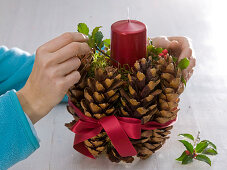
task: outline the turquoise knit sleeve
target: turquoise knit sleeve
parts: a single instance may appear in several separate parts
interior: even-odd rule
[[[20,90],[25,84],[32,70],[35,59],[35,54],[31,55],[28,53],[17,48],[8,49],[8,48],[4,46],[0,46],[0,96],[0,115],[0,170],[5,169],[11,166],[19,161],[24,159],[36,150],[39,146],[39,140],[36,134],[36,132],[30,120],[23,111],[21,106],[15,93],[15,90]],[[67,102],[67,96],[65,96],[62,102]]]
[[[14,89],[18,91],[19,90],[24,86],[32,70],[35,59],[35,54],[32,55],[18,48],[14,48],[10,49],[4,46],[0,46],[0,95],[5,93],[10,90]],[[62,101],[63,102],[68,102],[68,98],[65,94],[65,96]]]
[[[40,146],[38,140],[32,131],[32,130],[29,123],[16,95],[15,90],[11,90],[4,94],[5,95],[0,96],[0,129],[0,169],[3,170],[8,168],[18,162],[25,159],[35,151]]]
[[[4,46],[0,46],[0,94],[3,94],[12,89],[18,90],[22,88],[26,82],[32,70],[35,58],[35,55],[31,55],[28,53],[17,48],[8,49],[8,48]]]

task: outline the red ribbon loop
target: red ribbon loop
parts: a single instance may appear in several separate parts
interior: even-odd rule
[[[70,129],[76,134],[74,140],[74,149],[88,157],[95,159],[94,157],[88,150],[84,144],[84,141],[93,137],[97,135],[104,129],[118,153],[123,157],[138,155],[136,151],[129,139],[129,137],[135,139],[141,139],[141,129],[146,130],[151,130],[159,128],[164,128],[171,125],[176,119],[170,121],[164,124],[161,124],[153,121],[142,125],[140,120],[135,118],[121,117],[110,116],[104,117],[99,120],[89,117],[85,116],[78,108],[74,106],[72,102],[69,99],[68,103],[74,110],[75,112],[80,118],[75,125]]]

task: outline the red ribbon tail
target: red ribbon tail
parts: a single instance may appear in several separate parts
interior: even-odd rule
[[[75,138],[76,140],[76,135],[75,135],[73,148],[82,154],[93,159],[95,159],[95,158],[89,151],[84,144],[84,142],[81,142],[76,144],[75,140],[76,142]]]
[[[137,152],[130,141],[126,133],[122,127],[121,126],[118,120],[115,116],[108,116],[101,119],[100,118],[100,122],[102,126],[106,132],[110,139],[113,145],[117,151],[122,157],[133,156],[137,155]]]

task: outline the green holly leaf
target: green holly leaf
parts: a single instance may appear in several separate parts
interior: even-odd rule
[[[92,38],[94,38],[96,33],[97,33],[102,26],[98,26],[100,27],[95,27],[92,32]]]
[[[214,144],[208,140],[204,140],[200,142],[206,142],[210,145],[208,146],[211,146],[215,149],[217,149],[215,144]]]
[[[190,63],[188,59],[186,58],[183,59],[182,58],[178,64],[178,67],[182,70],[187,68],[188,67]]]
[[[85,23],[79,23],[77,27],[77,31],[86,35],[88,35],[89,31],[89,29]]]
[[[207,148],[201,153],[209,155],[217,155],[218,154],[216,150],[212,148]]]
[[[88,43],[88,44],[91,48],[95,48],[95,42],[93,38],[89,35],[88,34],[89,39],[87,43]]]
[[[197,159],[197,160],[205,162],[211,166],[211,161],[206,155],[200,154],[196,156],[195,159]]]
[[[183,142],[183,144],[190,153],[192,154],[194,150],[193,147],[193,145],[187,141],[185,140],[179,140],[182,144]]]
[[[157,47],[159,48],[156,48],[155,52],[156,50],[156,54],[158,54],[162,53],[163,49],[164,48]]]
[[[101,31],[97,31],[95,35],[94,36],[94,40],[97,46],[101,49],[102,48],[104,44],[102,40],[104,36],[103,35]]]
[[[202,141],[196,145],[195,151],[198,153],[202,153],[204,150],[205,149],[207,148],[208,144],[207,142]]]
[[[187,164],[192,162],[193,160],[192,156],[189,156],[187,155],[183,158],[182,163],[183,164]]]
[[[186,85],[186,81],[182,75],[181,80],[181,82],[184,83],[185,87]]]
[[[178,161],[182,161],[183,160],[185,156],[187,156],[185,151],[184,151],[181,156],[176,159]]]
[[[176,63],[178,59],[177,57],[172,56],[173,62]]]
[[[105,46],[109,48],[110,48],[111,39],[110,41],[110,39],[107,39],[103,40]]]
[[[194,137],[190,134],[180,134],[177,136],[181,136],[192,140],[193,141],[194,141]]]

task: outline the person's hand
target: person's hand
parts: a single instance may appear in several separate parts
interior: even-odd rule
[[[80,59],[76,56],[88,54],[90,52],[90,48],[86,42],[87,41],[87,37],[80,33],[65,33],[60,36],[46,43],[37,49],[36,54],[35,60],[32,72],[25,85],[21,90],[17,92],[18,98],[24,111],[28,116],[34,124],[48,113],[49,113],[51,109],[61,101],[67,92],[69,88],[79,81],[80,75],[77,70],[81,63]]]
[[[192,75],[194,70],[193,69],[196,63],[196,60],[194,56],[193,57],[193,53],[191,41],[189,38],[185,37],[165,37],[164,36],[160,37],[152,38],[153,45],[157,47],[160,47],[168,49],[169,53],[178,58],[178,62],[179,61],[184,58],[188,58],[190,62],[189,66],[184,70],[183,71],[183,75],[186,81],[188,81]]]

